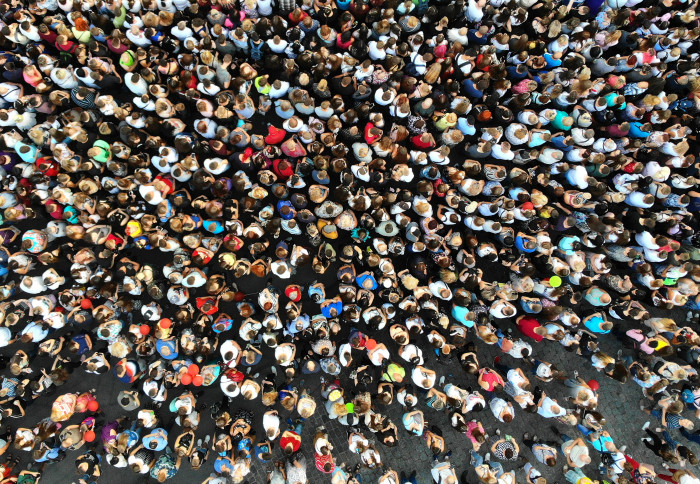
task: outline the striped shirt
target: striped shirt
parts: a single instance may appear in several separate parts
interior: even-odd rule
[[[277,3],[278,8],[284,12],[288,12],[287,11],[291,12],[296,6],[296,1],[294,0],[278,0]]]
[[[74,103],[80,107],[84,109],[94,109],[96,108],[95,104],[96,92],[90,89],[84,99],[78,99],[77,95],[80,88],[76,87],[71,90],[71,98]]]

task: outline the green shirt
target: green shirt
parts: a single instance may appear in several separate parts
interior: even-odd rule
[[[110,145],[106,141],[102,140],[98,140],[94,142],[93,147],[99,148],[100,152],[95,156],[93,158],[97,161],[102,163],[106,163],[111,158]]]
[[[271,90],[271,86],[269,83],[267,84],[263,87],[260,86],[260,81],[265,76],[260,76],[255,79],[254,84],[259,93],[265,95],[269,94]]]

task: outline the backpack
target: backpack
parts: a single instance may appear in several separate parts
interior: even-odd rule
[[[262,51],[265,44],[264,42],[255,43],[251,41],[252,42],[249,42],[251,50],[250,51],[250,55],[253,60],[257,61],[261,60],[263,56],[263,52]]]
[[[77,45],[71,42],[66,43],[68,44],[62,45],[55,45],[59,52],[59,59],[61,64],[66,65],[70,65],[74,57],[74,54],[77,49]]]

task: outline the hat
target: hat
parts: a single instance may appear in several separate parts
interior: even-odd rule
[[[327,197],[330,191],[329,188],[322,185],[311,185],[309,188],[308,193],[310,200],[314,203],[319,204],[323,202]]]
[[[336,225],[325,220],[318,220],[317,224],[323,236],[330,239],[334,239],[338,238],[338,233]]]
[[[391,220],[387,220],[380,223],[375,229],[377,233],[383,236],[391,237],[399,233],[399,229],[395,222]]]
[[[295,284],[290,284],[285,289],[285,294],[291,301],[297,302],[301,299],[302,295],[302,291],[300,286]]]
[[[130,392],[121,391],[118,396],[118,400],[119,404],[124,410],[129,411],[134,410],[140,406],[139,398]]]
[[[350,231],[357,227],[357,220],[353,213],[346,210],[341,213],[334,221],[337,227],[343,230]]]
[[[342,205],[331,201],[325,201],[319,206],[314,210],[315,215],[321,218],[326,219],[332,219],[336,217],[342,213],[343,209]]]

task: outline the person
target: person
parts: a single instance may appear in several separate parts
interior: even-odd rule
[[[307,482],[306,471],[306,462],[304,456],[299,456],[291,460],[287,461],[286,468],[286,478],[288,483],[293,484],[303,484]]]
[[[537,461],[550,467],[555,467],[557,456],[556,443],[552,442],[547,443],[545,442],[540,442],[538,437],[536,435],[530,436],[527,432],[523,437],[523,441],[530,449]]]
[[[592,461],[585,441],[581,438],[574,439],[565,434],[560,433],[556,427],[551,427],[554,434],[558,436],[561,441],[561,445],[560,448],[562,453],[566,458],[567,464],[569,467],[576,468],[584,467]]]
[[[450,463],[449,459],[450,455],[446,455],[442,463],[436,456],[433,460],[433,465],[431,470],[431,474],[434,482],[437,484],[441,483],[454,484],[458,483],[454,468]]]

